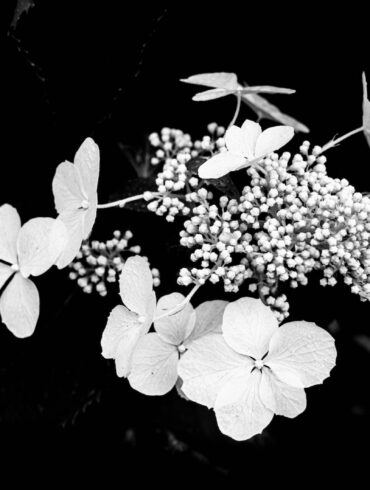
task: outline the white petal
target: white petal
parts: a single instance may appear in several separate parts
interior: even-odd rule
[[[6,264],[0,263],[0,290],[4,285],[5,283],[9,278],[15,272],[10,266]]]
[[[197,101],[207,101],[216,99],[227,96],[233,94],[234,94],[235,90],[226,90],[222,88],[215,88],[217,89],[212,89],[197,93],[192,98],[192,100]]]
[[[169,343],[177,346],[183,343],[186,338],[190,335],[194,327],[196,317],[194,309],[190,303],[188,303],[182,310],[177,313],[160,319],[155,321],[154,324],[155,329],[163,340]],[[159,316],[165,312],[174,308],[182,302],[186,298],[181,294],[176,292],[162,297],[158,301],[155,316]]]
[[[37,276],[42,274],[48,270],[55,262],[65,247],[68,240],[68,235],[66,227],[62,221],[51,218],[33,218],[23,225],[18,235],[17,246],[19,264],[21,272],[24,277],[31,275]]]
[[[77,210],[65,211],[60,214],[57,220],[61,220],[64,224],[66,226],[68,238],[63,251],[61,253],[56,262],[57,267],[61,269],[70,264],[76,256],[80,250],[83,238],[84,218],[86,210],[82,209],[75,209]]]
[[[191,342],[210,333],[222,333],[222,323],[224,310],[228,302],[220,300],[215,300],[211,301],[207,301],[199,305],[195,310],[196,316],[196,320],[194,328],[190,335],[185,341],[185,345],[189,346]]]
[[[75,166],[72,162],[65,161],[58,166],[56,170],[52,185],[56,209],[58,213],[68,210],[77,210],[81,205],[84,200],[88,199],[88,195],[83,193],[82,189],[81,189],[79,176]]]
[[[178,377],[177,373],[177,369],[179,354],[176,347],[163,341],[157,333],[149,333],[141,338],[138,342],[132,357],[132,362],[131,371],[128,377],[129,382],[132,388],[144,394],[152,396],[163,395],[169,392],[175,385]]]
[[[18,262],[17,258],[16,245],[17,238],[21,225],[20,217],[16,209],[12,206],[8,204],[0,205],[0,259],[13,264],[17,264]]]
[[[34,332],[39,315],[39,296],[38,291],[35,285],[31,280],[23,278],[20,273],[17,273],[4,290],[0,298],[0,311],[3,323],[5,323],[7,327],[16,337],[21,338],[29,337]]]
[[[153,281],[151,271],[147,259],[139,256],[135,256],[127,259],[122,269],[119,282],[120,286],[120,293],[123,303],[131,310],[141,316],[146,316],[152,314],[153,298],[155,303],[155,294],[153,291]]]
[[[265,367],[262,372],[262,377],[260,387],[260,393],[261,399],[265,406],[276,414],[291,418],[296,417],[306,409],[307,404],[305,392],[303,388],[296,388],[284,383],[277,378],[272,371]]]
[[[328,332],[312,323],[301,321],[297,321],[282,325],[271,338],[268,356],[263,360],[282,381],[292,386],[300,388],[322,383],[324,379],[328,377],[331,370],[334,367],[336,358],[336,350],[333,337]]]
[[[242,124],[241,131],[243,136],[244,142],[246,149],[246,155],[248,159],[252,160],[255,155],[256,144],[258,139],[262,132],[261,126],[257,123],[251,120],[247,120]]]
[[[245,158],[249,158],[253,156],[253,152],[249,146],[242,129],[234,125],[227,129],[225,136],[225,141],[227,149],[233,155]]]
[[[223,72],[216,72],[214,73],[206,73],[202,74],[194,75],[185,79],[181,79],[182,82],[199,85],[218,88],[223,88],[233,90],[238,88],[237,77],[235,73]]]
[[[111,359],[116,357],[117,349],[120,342],[124,337],[127,330],[138,325],[138,315],[130,311],[125,307],[121,305],[117,305],[111,312],[108,318],[107,324],[103,332],[101,342],[103,358]]]
[[[363,123],[363,130],[368,144],[370,145],[370,102],[368,98],[367,85],[366,76],[364,72],[363,72],[362,76],[363,88],[363,115],[362,119]]]
[[[221,432],[238,441],[249,439],[255,435],[261,433],[266,426],[270,423],[274,415],[272,411],[265,407],[261,400],[260,394],[261,372],[257,369],[250,373],[240,373],[229,381],[221,390],[216,400],[215,407],[216,418]]]
[[[278,328],[278,322],[271,309],[263,304],[261,300],[245,297],[230,303],[226,306],[223,317],[223,324],[222,329],[225,340],[231,348],[238,352],[252,357],[256,359],[260,359],[267,353],[270,339],[274,333]]]
[[[247,358],[236,353],[226,344],[221,334],[209,334],[191,343],[189,350],[180,358],[178,373],[183,381],[182,389],[187,397],[193,401],[208,406],[209,408],[213,407],[218,393],[223,385],[229,381],[230,377],[241,369],[252,368],[252,361]]]
[[[76,153],[74,160],[75,166],[78,172],[82,188],[90,201],[90,198],[96,194],[99,176],[100,160],[99,146],[90,138],[86,138]]]
[[[88,209],[85,210],[83,224],[83,238],[86,239],[88,238],[93,228],[96,219],[97,213],[97,206],[98,204],[97,199],[97,195],[95,192],[95,195],[91,195],[89,201],[89,205]]]
[[[243,167],[246,163],[245,158],[233,154],[228,151],[223,151],[218,154],[212,157],[199,167],[198,172],[199,177],[203,179],[216,179],[221,177],[231,172]]]
[[[257,158],[262,157],[268,154],[278,150],[288,143],[292,139],[294,135],[294,131],[293,127],[289,126],[276,126],[267,129],[260,135],[257,141],[255,149],[255,157]]]

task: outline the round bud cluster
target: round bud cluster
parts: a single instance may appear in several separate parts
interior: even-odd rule
[[[126,231],[122,236],[121,231],[117,230],[113,233],[113,238],[105,242],[101,242],[94,240],[83,244],[80,251],[70,266],[69,278],[76,281],[85,293],[97,292],[102,296],[106,296],[108,283],[112,283],[117,281],[121,270],[125,262],[124,255],[129,254],[140,254],[141,250],[140,246],[129,246],[129,242],[133,235],[130,231]],[[158,269],[152,269],[153,281],[154,286],[160,285],[160,277]]]
[[[160,133],[151,133],[148,138],[151,146],[153,147],[154,153],[150,160],[152,165],[158,165],[165,162],[169,159],[175,158],[178,152],[189,152],[193,145],[190,135],[178,129],[173,129],[165,127],[161,129]]]

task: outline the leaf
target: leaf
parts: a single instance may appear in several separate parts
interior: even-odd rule
[[[266,85],[260,85],[258,86],[247,86],[243,88],[240,90],[242,94],[269,93],[270,94],[292,94],[296,92],[296,90],[292,89],[272,86]]]
[[[235,90],[228,90],[220,88],[215,88],[217,89],[212,89],[197,93],[192,98],[193,101],[206,101],[213,100],[230,95],[234,95],[235,94]]]
[[[220,300],[214,300],[212,301],[207,301],[199,305],[195,310],[196,316],[196,322],[193,331],[185,342],[186,347],[190,345],[190,343],[210,333],[222,333],[222,328],[223,314],[228,302]]]
[[[366,77],[365,73],[362,74],[363,88],[363,130],[367,141],[370,147],[370,102],[368,99],[367,84]]]
[[[222,433],[238,441],[249,439],[255,435],[261,433],[266,426],[271,422],[274,414],[262,402],[260,394],[260,385],[262,376],[260,370],[255,370],[249,374],[241,372],[226,384],[222,388],[217,398],[215,406],[215,411],[218,425]]]
[[[189,348],[181,358],[179,362],[178,373],[183,381],[182,389],[186,396],[191,400],[211,408],[213,407],[220,389],[230,380],[233,375],[241,369],[245,370],[248,366],[252,369],[253,365],[251,360],[234,352],[225,342],[222,335],[218,334],[209,334],[192,342]]]
[[[176,313],[157,320],[154,323],[155,330],[164,341],[173,345],[178,346],[182,344],[190,335],[194,327],[196,319],[196,315],[194,309],[190,303],[187,303],[185,307],[180,311]],[[183,302],[185,298],[182,294],[176,292],[162,297],[158,300],[156,312],[157,317],[166,312],[173,309],[178,305]]]
[[[182,82],[192,84],[210,87],[215,88],[219,88],[232,90],[236,90],[238,87],[237,76],[235,73],[223,72],[216,72],[214,73],[207,73],[195,75],[189,77],[185,79],[181,79]]]
[[[17,210],[12,206],[8,204],[0,205],[0,259],[10,263],[11,264],[17,264],[18,262],[16,244],[19,231],[21,227],[21,221]]]
[[[32,275],[37,276],[42,274],[48,270],[55,262],[65,247],[68,239],[67,229],[62,221],[51,218],[33,218],[23,225],[19,233],[17,243],[18,259],[21,273],[25,277]]]
[[[301,321],[287,323],[278,328],[270,340],[268,356],[265,358],[264,363],[269,366],[280,380],[294,387],[301,388],[310,386],[321,383],[328,377],[331,370],[335,365],[336,355],[336,350],[333,337],[328,332],[312,323]]]
[[[128,377],[129,382],[132,387],[141,393],[152,396],[157,396],[167,394],[175,385],[178,377],[177,373],[177,369],[179,354],[176,347],[163,341],[157,333],[149,333],[140,339],[133,354],[131,371]]]
[[[242,101],[250,107],[257,115],[260,119],[264,118],[279,122],[280,123],[286,125],[291,126],[298,132],[308,133],[310,131],[308,127],[303,124],[295,119],[281,112],[278,107],[274,105],[269,102],[263,97],[259,95],[255,94],[243,94],[242,97]]]
[[[267,353],[271,337],[278,330],[278,322],[274,314],[270,308],[264,305],[260,299],[248,298],[242,298],[227,305],[224,312],[222,329],[225,340],[229,346],[237,352],[257,359],[261,359]]]
[[[39,308],[40,304],[38,291],[34,283],[29,279],[23,277],[17,272],[5,289],[0,298],[0,311],[3,322],[14,335],[19,338],[25,338],[31,336],[35,329],[39,315]]]
[[[11,24],[11,28],[14,30],[17,29],[18,24],[23,15],[28,13],[30,9],[34,7],[35,3],[34,0],[17,0]]]
[[[121,298],[126,307],[140,316],[145,317],[153,315],[155,306],[155,294],[153,290],[153,282],[152,275],[147,258],[136,256],[127,259],[122,269],[119,282],[120,286],[120,292]]]

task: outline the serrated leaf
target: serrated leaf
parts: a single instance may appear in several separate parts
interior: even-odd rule
[[[367,84],[366,77],[365,73],[362,74],[363,88],[363,129],[367,142],[370,147],[370,102],[368,99]]]
[[[243,94],[242,97],[242,101],[250,107],[257,115],[260,119],[264,118],[272,120],[280,123],[284,125],[292,126],[295,131],[306,133],[310,131],[308,127],[294,118],[285,114],[276,106],[267,101],[265,98],[257,94]]]

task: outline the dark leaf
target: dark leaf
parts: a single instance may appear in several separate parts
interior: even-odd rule
[[[17,0],[16,6],[14,11],[13,18],[11,24],[11,29],[15,30],[17,27],[19,21],[23,15],[24,14],[28,13],[29,10],[35,5],[34,0]]]

